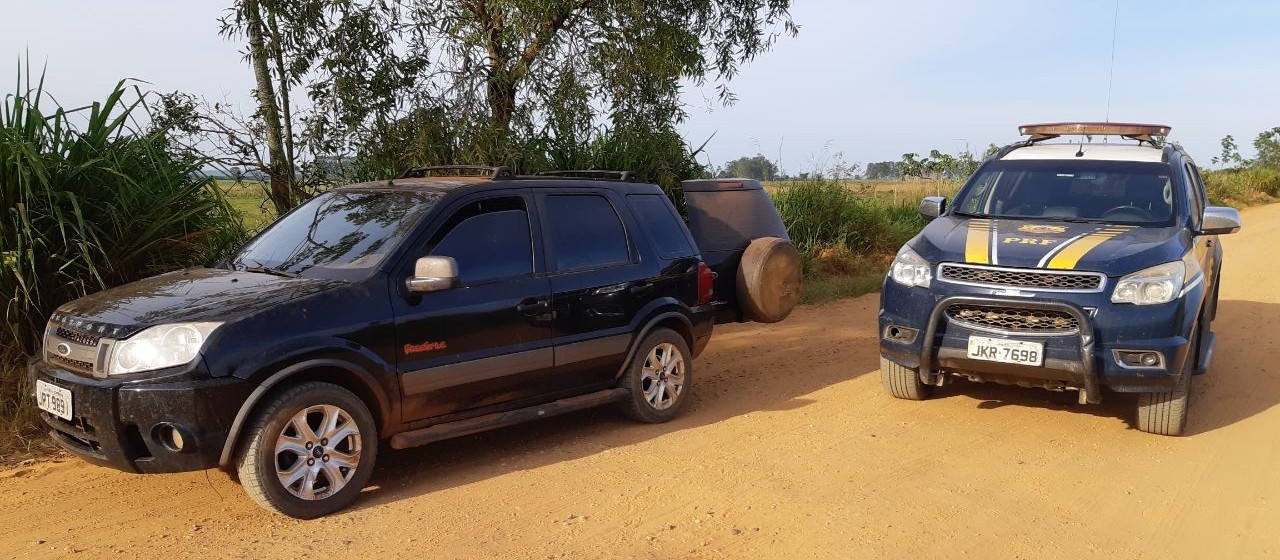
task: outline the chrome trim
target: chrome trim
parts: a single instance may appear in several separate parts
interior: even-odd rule
[[[1043,270],[1024,268],[973,265],[964,263],[944,262],[938,264],[935,271],[935,278],[941,281],[953,284],[998,289],[1015,289],[1020,291],[1039,292],[1074,293],[1101,293],[1105,291],[1108,283],[1107,275],[1101,273],[1089,271],[1071,271]],[[1099,278],[1100,282],[1099,287],[1094,289],[1037,288],[1004,284],[999,284],[972,282],[948,279],[942,273],[942,266],[948,266],[979,270],[1047,275],[1057,275],[1068,274],[1094,276]]]
[[[1123,369],[1134,370],[1166,370],[1165,363],[1165,358],[1162,352],[1151,350],[1129,349],[1113,349],[1112,352],[1114,362]],[[1120,357],[1120,352],[1137,353],[1153,353],[1157,355],[1159,359],[1158,365],[1153,366],[1130,366],[1124,363]]]
[[[1184,287],[1177,297],[1177,299],[1180,299],[1186,295],[1189,291],[1193,289],[1200,284],[1204,282],[1204,273],[1199,273],[1196,278],[1189,283],[1184,286]]]

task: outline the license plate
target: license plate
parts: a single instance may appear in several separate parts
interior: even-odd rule
[[[72,395],[71,391],[37,379],[36,386],[36,396],[38,408],[66,420],[71,420],[73,415]]]
[[[1040,366],[1043,362],[1043,344],[1038,342],[1019,341],[978,336],[969,336],[967,357],[974,359],[1023,365]]]

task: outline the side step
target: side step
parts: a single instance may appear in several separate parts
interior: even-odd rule
[[[423,445],[438,441],[473,434],[496,428],[508,426],[606,404],[620,400],[628,394],[627,389],[615,388],[559,400],[544,404],[505,412],[501,412],[437,425],[401,433],[392,437],[390,443],[392,449],[404,449]]]

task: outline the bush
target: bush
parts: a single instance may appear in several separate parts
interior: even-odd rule
[[[1244,169],[1212,171],[1205,172],[1203,176],[1210,201],[1214,204],[1236,206],[1246,206],[1254,204],[1269,202],[1280,196],[1280,169],[1264,167],[1252,167]]]
[[[867,257],[895,253],[901,245],[919,232],[926,223],[918,214],[915,200],[894,200],[883,198],[872,192],[856,192],[837,181],[823,180],[806,180],[779,183],[773,198],[794,242],[801,253],[807,273],[837,271],[854,265],[840,264],[841,260],[853,260],[848,255]]]
[[[17,92],[7,98],[0,120],[0,299],[4,323],[0,331],[0,400],[0,409],[8,411],[17,406],[19,368],[3,367],[35,352],[47,317],[58,305],[102,289],[191,264],[209,262],[244,240],[244,228],[211,180],[200,173],[205,161],[171,155],[165,131],[143,130],[134,119],[134,113],[147,110],[147,95],[120,82],[102,102],[69,111],[55,105],[49,113],[42,83],[31,88],[19,79]]]

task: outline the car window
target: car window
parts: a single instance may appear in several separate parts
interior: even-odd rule
[[[443,232],[430,251],[429,255],[453,257],[457,263],[461,285],[474,285],[505,279],[533,275],[533,249],[528,214],[520,197],[506,197],[502,199],[491,199],[471,204],[457,211],[446,224]]]
[[[1156,225],[1170,223],[1174,214],[1175,191],[1171,178],[1171,170],[1167,164],[1143,162],[1055,160],[1018,160],[993,162],[984,166],[958,197],[954,206],[959,212],[987,217],[1054,219]]]
[[[631,195],[627,198],[639,221],[647,226],[646,230],[651,235],[661,257],[668,258],[688,256],[694,253],[682,223],[663,195]]]
[[[1188,199],[1192,218],[1192,223],[1198,225],[1201,221],[1206,203],[1204,199],[1204,189],[1198,169],[1192,164],[1188,163],[1185,168],[1187,173],[1187,187],[1190,191]]]
[[[242,249],[231,261],[238,267],[268,267],[292,273],[348,277],[358,276],[377,266],[414,228],[424,214],[436,204],[442,195],[438,193],[414,193],[399,191],[347,191],[337,190],[318,195],[276,222]]]
[[[630,251],[624,226],[612,205],[606,198],[596,195],[551,195],[546,198],[547,226],[554,249],[556,270],[562,271],[618,264],[630,262]]]

